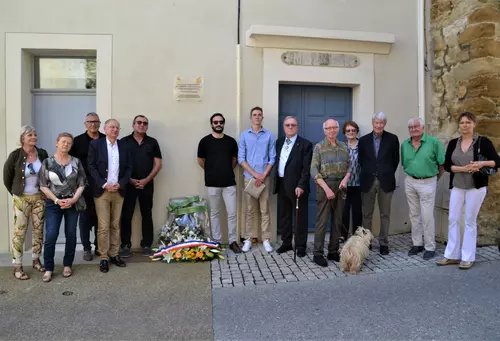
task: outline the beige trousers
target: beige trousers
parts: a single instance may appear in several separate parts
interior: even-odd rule
[[[245,230],[243,236],[246,240],[252,238],[253,219],[256,212],[256,209],[260,209],[261,219],[261,226],[262,236],[263,240],[271,238],[270,222],[269,201],[269,178],[267,178],[265,182],[266,188],[262,192],[259,198],[257,200],[245,192],[244,193],[246,199]],[[251,178],[244,178],[245,188]]]
[[[120,226],[121,214],[124,198],[117,192],[110,192],[106,191],[99,197],[94,199],[96,212],[98,220],[98,247],[102,260],[108,260],[108,256],[113,257],[117,256],[119,252],[121,242],[120,235]]]

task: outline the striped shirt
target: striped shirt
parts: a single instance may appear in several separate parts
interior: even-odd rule
[[[311,165],[311,177],[315,180],[319,179],[330,180],[336,180],[343,179],[346,174],[351,171],[349,153],[345,143],[337,140],[335,145],[330,144],[330,143],[326,137],[324,140],[315,145]]]

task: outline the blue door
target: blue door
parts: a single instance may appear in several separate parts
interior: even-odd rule
[[[299,122],[299,135],[311,141],[313,145],[319,142],[325,137],[322,126],[323,122],[327,119],[332,118],[338,121],[340,126],[339,139],[345,141],[341,129],[344,122],[352,118],[352,88],[327,86],[291,85],[286,85],[282,84],[279,89],[279,137],[284,135],[282,124],[285,117],[290,116],[296,116]],[[316,209],[316,184],[310,179],[311,188],[311,192],[309,196],[309,232],[315,231]]]

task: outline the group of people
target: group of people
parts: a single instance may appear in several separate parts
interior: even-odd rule
[[[263,247],[268,252],[272,252],[269,204],[270,191],[278,198],[278,228],[282,241],[276,253],[291,251],[294,242],[298,257],[305,257],[308,231],[308,197],[310,193],[310,177],[315,183],[317,212],[313,253],[313,261],[320,266],[328,266],[328,260],[339,262],[339,247],[359,225],[371,230],[375,201],[378,201],[380,216],[379,251],[381,255],[389,255],[389,232],[392,196],[396,186],[396,172],[400,162],[406,174],[405,191],[409,207],[413,245],[407,254],[414,255],[424,251],[423,259],[432,259],[435,255],[434,205],[437,183],[445,171],[449,172],[451,189],[448,240],[444,258],[437,261],[438,265],[458,264],[461,269],[470,269],[475,259],[478,212],[486,195],[489,170],[500,167],[500,159],[490,139],[475,134],[476,117],[468,111],[459,116],[459,137],[450,141],[446,151],[440,141],[424,132],[424,122],[416,117],[408,121],[409,137],[400,145],[397,136],[385,130],[387,119],[383,112],[375,114],[372,119],[373,131],[359,138],[359,126],[353,121],[346,121],[341,128],[336,120],[328,119],[323,123],[324,139],[315,145],[298,135],[299,123],[296,117],[288,116],[283,121],[284,136],[276,140],[273,134],[262,126],[264,117],[262,107],[253,107],[250,112],[251,127],[240,135],[239,141],[224,133],[225,119],[221,112],[210,116],[211,133],[200,140],[197,153],[198,163],[203,170],[210,213],[210,234],[214,241],[221,242],[220,210],[223,201],[227,211],[229,247],[235,253],[248,252],[257,239],[253,229],[255,213],[259,210]],[[146,116],[138,115],[133,120],[131,134],[119,140],[120,124],[115,118],[105,121],[103,135],[99,130],[101,122],[97,113],[88,113],[85,118],[86,132],[74,138],[70,133],[62,133],[57,137],[55,154],[51,156],[43,149],[37,147],[37,132],[32,126],[22,126],[19,147],[10,154],[4,165],[3,177],[5,186],[13,197],[14,217],[12,252],[15,279],[24,280],[29,279],[22,265],[24,239],[30,220],[33,227],[32,249],[33,268],[43,274],[42,281],[49,282],[53,277],[55,248],[63,216],[66,241],[62,276],[70,278],[75,254],[78,218],[84,261],[93,260],[90,235],[94,229],[94,254],[101,259],[99,266],[101,272],[109,272],[109,263],[122,267],[126,266],[123,259],[131,256],[131,220],[138,199],[142,218],[142,254],[149,257],[152,253],[153,231],[152,211],[154,187],[153,180],[162,167],[161,152],[157,140],[146,134],[149,122]],[[246,207],[242,247],[237,240],[237,193],[234,169],[239,163],[243,169]],[[325,233],[330,216],[332,220],[327,258],[324,254]],[[462,247],[460,241],[460,218],[465,205],[465,228]],[[340,128],[347,139],[344,143],[337,138]],[[299,215],[295,227],[293,217],[296,209]],[[45,267],[41,262],[42,244]],[[47,235],[43,241],[43,223]],[[258,196],[249,187],[258,189]]]
[[[268,252],[272,251],[270,226],[269,193],[277,194],[278,210],[278,228],[282,241],[276,252],[283,253],[292,250],[294,242],[298,257],[305,257],[308,231],[308,197],[310,193],[310,177],[315,183],[317,209],[313,255],[313,261],[320,266],[328,266],[328,261],[340,261],[339,247],[359,225],[371,230],[375,203],[378,202],[380,216],[379,251],[381,255],[389,255],[389,235],[392,196],[396,187],[396,172],[400,163],[406,175],[404,182],[409,211],[413,244],[407,253],[411,256],[422,253],[425,260],[435,258],[435,234],[434,207],[437,185],[445,170],[450,173],[450,204],[448,242],[443,260],[436,260],[438,265],[459,264],[460,269],[469,269],[475,260],[477,228],[476,220],[487,190],[489,169],[497,169],[500,165],[500,158],[490,140],[475,133],[476,116],[468,111],[459,116],[458,123],[460,136],[450,141],[446,150],[438,139],[425,133],[423,119],[413,118],[408,121],[409,136],[401,145],[397,136],[385,130],[387,119],[383,112],[375,114],[372,119],[373,131],[359,138],[359,125],[353,121],[346,121],[341,128],[336,120],[328,119],[323,124],[325,138],[313,147],[311,142],[298,135],[299,123],[295,116],[285,117],[283,124],[284,136],[276,140],[272,133],[261,125],[264,118],[262,108],[256,107],[250,110],[251,127],[240,135],[238,143],[231,137],[223,133],[225,121],[223,114],[217,113],[210,118],[212,132],[201,140],[198,149],[198,163],[204,169],[210,212],[212,237],[218,242],[221,237],[219,214],[223,199],[228,213],[229,248],[236,253],[249,251],[257,239],[253,229],[255,212],[259,209],[263,247]],[[236,185],[233,168],[239,163],[244,170],[244,189],[246,205],[242,247],[238,244],[236,229]],[[332,222],[327,254],[325,260],[324,247],[326,228],[331,217]],[[460,219],[465,205],[465,228],[463,246],[460,242]],[[264,186],[257,198],[245,189],[252,183],[257,187]],[[340,128],[346,138],[345,142],[338,140]],[[298,209],[298,219],[294,224],[294,211]]]
[[[142,253],[146,256],[152,255],[153,231],[152,211],[154,186],[152,181],[161,168],[161,152],[157,141],[146,134],[149,122],[146,116],[137,115],[132,122],[133,133],[119,140],[120,124],[116,119],[108,119],[104,125],[104,134],[99,132],[101,122],[97,113],[88,113],[85,118],[86,132],[73,138],[68,132],[59,134],[56,141],[56,153],[50,157],[44,149],[37,147],[37,134],[34,127],[22,126],[20,136],[21,147],[13,151],[4,164],[3,177],[5,186],[13,197],[14,217],[14,226],[12,242],[12,253],[15,279],[28,280],[28,274],[24,271],[22,259],[25,235],[30,221],[33,227],[32,249],[33,269],[43,273],[42,280],[50,283],[54,270],[54,256],[61,223],[64,216],[65,245],[62,276],[71,277],[77,240],[76,229],[80,226],[80,237],[84,250],[83,259],[90,262],[93,258],[89,233],[94,230],[94,254],[101,259],[99,266],[101,273],[109,272],[109,263],[122,267],[127,266],[122,258],[131,257],[131,222],[136,203],[138,199],[142,217]],[[43,246],[44,266],[40,261]],[[45,242],[43,230],[45,222]]]

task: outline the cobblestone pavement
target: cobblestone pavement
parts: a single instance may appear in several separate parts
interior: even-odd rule
[[[212,288],[222,288],[261,285],[286,282],[309,281],[334,278],[351,275],[340,271],[339,264],[328,260],[329,266],[324,268],[317,265],[312,261],[312,252],[313,246],[312,241],[313,235],[310,235],[306,257],[301,258],[297,257],[297,263],[293,263],[293,250],[280,255],[275,252],[268,253],[263,249],[262,244],[253,246],[248,253],[235,254],[231,251],[226,252],[225,260],[211,261]],[[363,266],[360,275],[384,272],[401,271],[417,268],[434,267],[436,260],[443,256],[445,246],[437,243],[436,258],[429,260],[423,260],[422,253],[415,256],[408,256],[408,251],[412,244],[410,234],[389,236],[390,255],[386,256],[381,256],[378,251],[378,247],[373,248]],[[500,253],[497,246],[477,248],[476,263],[500,260]],[[328,245],[328,235],[324,244]],[[272,245],[276,248],[280,245]]]

